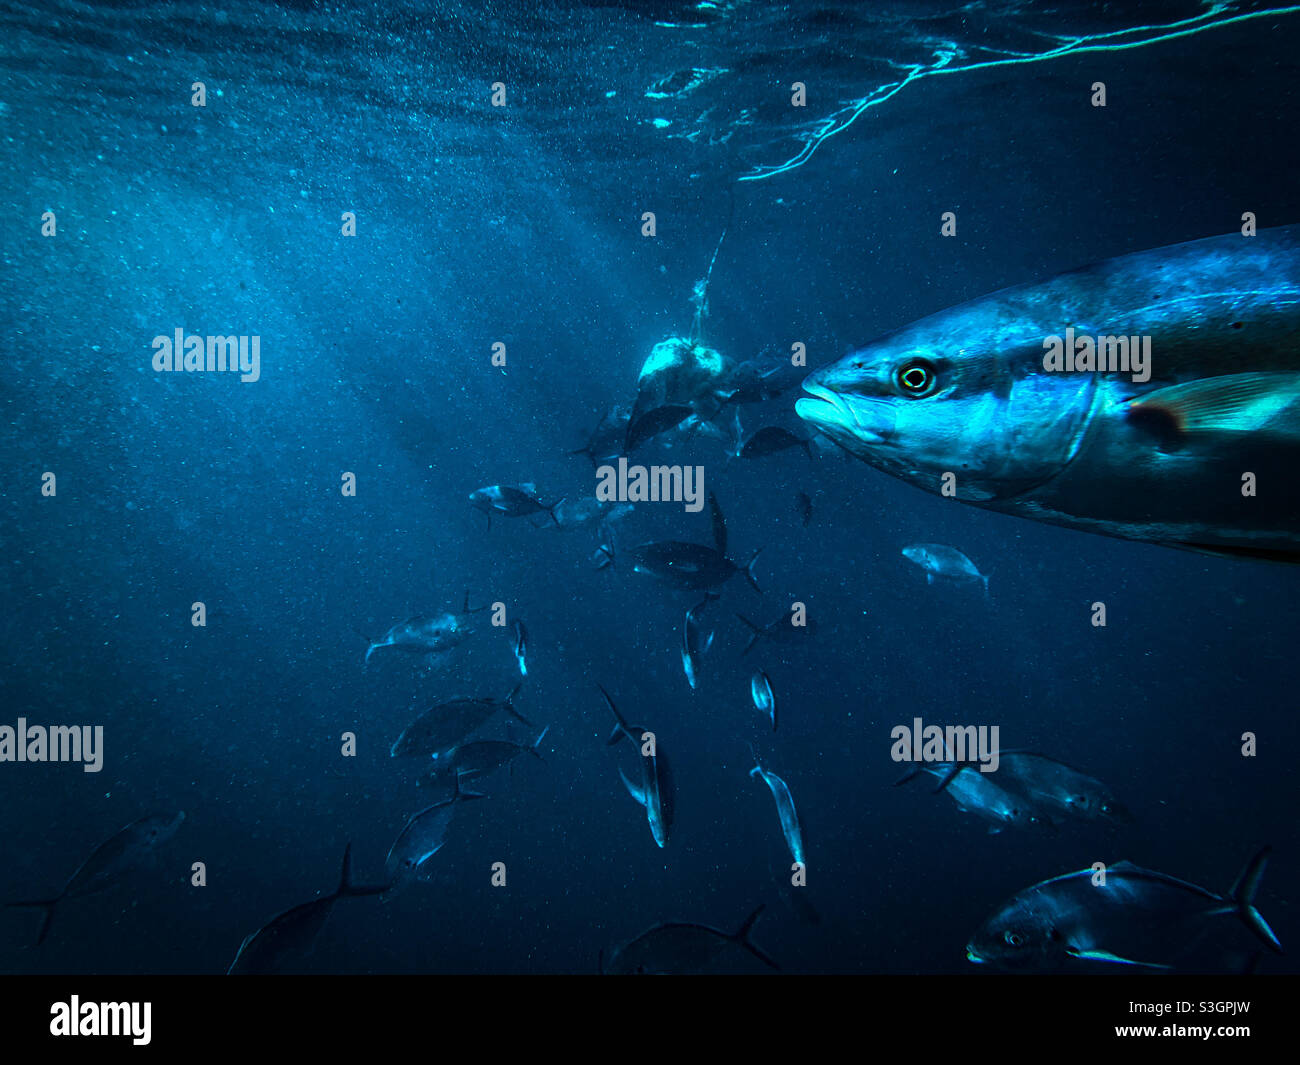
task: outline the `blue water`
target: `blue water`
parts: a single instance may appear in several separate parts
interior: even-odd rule
[[[1223,892],[1257,845],[1276,848],[1257,903],[1285,946],[1300,942],[1295,679],[1298,574],[1035,525],[929,496],[831,451],[739,461],[712,440],[677,441],[664,456],[701,464],[729,519],[732,558],[760,555],[761,598],[738,579],[727,584],[697,691],[688,689],[678,655],[682,614],[699,596],[663,589],[624,566],[594,571],[595,530],[558,531],[471,510],[467,493],[486,484],[536,481],[544,499],[592,494],[592,464],[571,454],[611,404],[629,403],[652,345],[691,326],[691,295],[736,204],[708,289],[707,342],[737,361],[806,344],[814,367],[877,335],[965,299],[1120,254],[1235,230],[1248,210],[1265,226],[1299,221],[1300,12],[1244,18],[1264,5],[1080,5],[812,4],[577,4],[311,6],[0,4],[2,551],[0,720],[104,726],[103,772],[66,765],[0,763],[0,899],[54,893],[97,844],[146,812],[185,809],[188,820],[158,860],[100,895],[62,904],[48,942],[36,950],[37,914],[0,910],[0,971],[225,972],[244,936],[284,909],[333,888],[348,840],[362,879],[375,881],[397,830],[430,797],[388,747],[428,705],[463,694],[503,698],[519,680],[506,629],[482,631],[438,664],[380,652],[363,670],[365,646],[401,618],[497,600],[528,625],[531,661],[518,709],[548,732],[542,754],[480,783],[491,798],[461,810],[431,880],[389,901],[343,900],[298,970],[317,972],[595,972],[599,955],[662,920],[698,921],[731,931],[766,902],[754,939],[788,971],[972,972],[963,945],[1001,900],[1048,876],[1124,858]],[[1004,746],[1040,749],[1107,781],[1137,817],[1132,825],[993,835],[918,784],[894,789],[889,730],[918,716],[932,723],[998,724]],[[672,752],[679,794],[674,838],[661,851],[619,780],[598,683]],[[151,340],[175,331],[261,336],[261,380],[153,371]],[[790,786],[803,824],[815,921],[782,888],[789,863],[768,789],[751,777],[749,743]],[[899,552],[916,541],[955,544],[990,575],[990,598],[927,583]],[[708,516],[650,503],[619,526],[619,543],[668,538],[709,542]],[[747,634],[732,612],[770,621],[799,600],[820,625],[814,640],[741,654]],[[748,702],[752,670],[769,673],[782,710],[775,737]],[[745,424],[794,427],[795,390],[745,412]],[[1294,956],[1266,959],[1264,972],[1297,971]],[[807,529],[794,508],[800,490],[815,503]],[[792,82],[807,84],[808,107],[789,107]],[[938,237],[946,210],[957,212],[958,237]],[[1093,82],[1107,83],[1108,106],[1088,105]],[[1093,601],[1109,606],[1104,630],[1089,624]],[[718,968],[763,968],[739,951]],[[1257,757],[1240,756],[1245,731],[1260,737]],[[641,236],[642,212],[656,212],[658,236]],[[357,213],[357,237],[340,236],[344,211]]]

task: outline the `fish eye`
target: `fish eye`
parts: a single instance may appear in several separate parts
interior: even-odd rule
[[[1004,941],[1009,945],[1017,949],[1025,944],[1025,938],[1022,934],[1008,929],[1004,934]]]
[[[926,359],[914,358],[900,364],[895,372],[895,383],[901,393],[912,398],[922,398],[933,393],[937,386],[937,373],[933,364]]]

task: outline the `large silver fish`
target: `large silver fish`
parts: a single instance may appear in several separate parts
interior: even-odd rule
[[[434,617],[416,616],[394,625],[378,640],[369,645],[363,663],[367,665],[373,653],[381,648],[390,647],[404,652],[428,655],[436,655],[449,650],[463,642],[475,633],[476,627],[471,616],[488,608],[486,606],[469,609],[469,592],[466,590],[461,613],[450,612]]]
[[[873,466],[934,493],[950,485],[958,499],[989,509],[1090,532],[1231,556],[1300,562],[1300,225],[1200,240],[1116,258],[1039,283],[1012,288],[942,311],[887,335],[807,378],[796,410],[803,419]],[[1077,367],[1092,337],[1095,357],[1125,372]],[[1056,353],[1054,337],[1059,341],[1076,369],[1048,370]],[[1149,356],[1140,367],[1143,338],[1149,338]]]
[[[705,925],[675,922],[656,925],[614,952],[607,968],[601,958],[601,973],[616,975],[645,975],[698,973],[711,965],[731,947],[737,946],[747,951],[772,969],[780,969],[777,964],[754,944],[749,935],[765,907],[760,905],[734,934]]]
[[[499,711],[504,710],[531,728],[532,724],[515,709],[512,701],[522,686],[518,684],[504,700],[489,698],[458,698],[433,706],[403,730],[390,749],[391,757],[424,757],[448,751]]]
[[[786,782],[774,773],[762,767],[755,755],[755,765],[750,771],[750,776],[762,779],[769,789],[775,802],[783,834],[788,846],[791,856],[796,863],[806,864],[801,828],[794,802]]]
[[[128,825],[99,845],[72,875],[58,895],[45,898],[6,902],[5,907],[37,908],[45,912],[36,943],[38,947],[47,937],[56,907],[65,900],[97,893],[118,882],[125,874],[148,865],[155,860],[158,848],[173,837],[186,817],[182,810],[172,814],[157,814],[144,817]]]
[[[1000,753],[998,769],[990,775],[997,778],[997,783],[1010,792],[1025,796],[1028,800],[1070,817],[1086,820],[1101,820],[1118,823],[1129,823],[1132,816],[1105,784],[1059,761],[1037,753],[1025,751],[1004,751]],[[967,772],[979,772],[972,768]]]
[[[1024,890],[1002,905],[974,935],[966,950],[969,961],[1012,968],[1045,970],[1064,969],[1091,962],[1159,969],[1202,969],[1224,960],[1242,961],[1263,948],[1281,954],[1281,943],[1253,903],[1269,852],[1267,847],[1254,856],[1228,893],[1222,896],[1189,883],[1124,862],[1113,864],[1101,874],[1089,869],[1048,880]]]
[[[640,783],[630,780],[619,767],[619,774],[628,792],[644,810],[655,844],[661,848],[666,847],[673,826],[675,791],[668,760],[657,741],[653,745],[654,754],[640,754]],[[649,731],[641,726],[629,726],[604,688],[598,685],[616,723],[606,745],[612,746],[626,736],[636,750],[641,751],[642,737]]]
[[[1007,827],[1034,828],[1046,826],[1048,822],[1028,798],[1022,795],[1013,794],[992,778],[997,776],[997,772],[985,774],[975,767],[965,768],[961,763],[939,762],[916,765],[896,782],[895,786],[904,784],[921,772],[927,772],[939,779],[940,785],[934,790],[947,792],[963,813],[970,813],[988,822],[990,834],[997,834]]]
[[[265,974],[276,972],[290,961],[297,960],[311,949],[338,899],[348,897],[362,897],[380,894],[386,887],[381,885],[366,886],[354,885],[351,879],[351,843],[345,849],[340,880],[337,888],[331,893],[294,907],[278,915],[244,939],[228,971],[228,975]]]
[[[483,793],[464,790],[461,786],[461,775],[454,776],[454,790],[451,796],[424,809],[412,816],[403,827],[385,859],[385,872],[387,883],[382,893],[386,900],[416,879],[427,879],[431,869],[430,860],[446,843],[449,828],[458,806],[471,799],[487,798]]]

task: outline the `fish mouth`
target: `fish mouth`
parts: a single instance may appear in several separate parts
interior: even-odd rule
[[[966,948],[966,956],[968,961],[977,964],[985,964],[985,959],[978,954],[972,945],[968,944]]]
[[[850,435],[861,444],[870,445],[884,444],[893,425],[893,419],[884,403],[869,401],[864,404],[851,404],[842,395],[810,378],[802,387],[813,398],[801,397],[796,402],[795,409],[798,416],[832,437]],[[868,411],[873,415],[880,414],[873,427],[864,424],[862,415]]]

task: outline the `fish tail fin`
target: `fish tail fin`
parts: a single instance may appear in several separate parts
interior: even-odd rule
[[[899,779],[894,782],[894,786],[899,786],[908,782],[918,775],[921,771],[920,767],[915,764],[905,772]]]
[[[988,575],[980,575],[983,583],[983,589],[986,601],[990,598],[989,587],[989,579]]]
[[[366,652],[363,664],[363,668],[368,668],[368,664],[371,656],[378,645],[374,644],[370,644]]]
[[[346,845],[342,862],[340,880],[336,893],[336,897],[363,897],[377,895],[390,889],[391,885],[356,885],[352,879],[352,865],[351,858],[352,846],[350,842]]]
[[[762,595],[763,593],[753,573],[753,566],[764,548],[760,547],[753,554],[743,570],[745,578],[750,585],[758,594]]]
[[[56,905],[62,900],[62,895],[44,899],[11,901],[4,904],[8,908],[39,908],[44,910],[43,920],[35,943],[36,947],[42,945],[48,935]]]
[[[745,625],[751,630],[751,636],[742,653],[742,656],[748,654],[762,635],[764,630],[744,616],[736,612],[735,616]]]
[[[549,506],[543,504],[544,509],[548,512],[554,524],[559,527],[560,523],[555,513],[556,508],[566,501],[567,497],[562,497]]]
[[[489,796],[485,793],[465,789],[461,786],[462,772],[458,771],[455,775],[453,783],[454,787],[453,794],[449,802],[453,802],[466,800],[487,798]]]
[[[530,728],[534,727],[530,721],[514,708],[513,701],[523,685],[521,683],[516,685],[508,695],[504,701],[504,708],[514,717]]]
[[[1251,931],[1276,953],[1283,953],[1282,946],[1269,925],[1254,905],[1254,899],[1272,848],[1266,845],[1253,856],[1236,880],[1230,892],[1230,896],[1235,905],[1238,914]]]
[[[750,937],[754,926],[765,909],[765,904],[760,904],[746,919],[734,937],[737,943],[772,969],[780,971],[780,966],[770,957],[754,944]]]
[[[599,689],[616,721],[614,728],[607,742],[607,747],[615,744],[625,736],[631,736],[627,723],[621,715],[608,692],[604,689],[603,685],[597,684]]]

